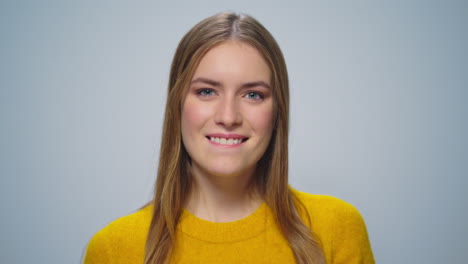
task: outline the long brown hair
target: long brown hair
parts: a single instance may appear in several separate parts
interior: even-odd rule
[[[270,33],[255,19],[247,15],[240,15],[225,12],[207,18],[196,25],[182,38],[176,51],[171,68],[165,114],[158,172],[155,188],[155,195],[153,201],[154,209],[145,248],[145,264],[169,263],[176,237],[176,228],[186,196],[190,189],[191,183],[189,168],[190,158],[182,142],[181,133],[181,108],[186,89],[201,59],[208,50],[225,41],[231,40],[244,42],[256,48],[263,56],[271,70],[273,96],[275,103],[275,122],[271,140],[265,153],[258,163],[255,178],[255,186],[276,217],[277,223],[292,249],[297,263],[303,264],[310,263],[325,263],[323,253],[319,243],[301,218],[299,211],[306,212],[302,205],[295,197],[288,185],[288,139],[289,117],[289,91],[287,70],[283,55],[278,45]]]

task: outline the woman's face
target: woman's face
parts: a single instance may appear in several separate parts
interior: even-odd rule
[[[181,122],[183,143],[192,160],[192,170],[208,175],[219,176],[229,176],[246,175],[254,172],[257,163],[264,153],[270,141],[273,128],[273,104],[272,89],[270,84],[271,76],[270,69],[261,55],[254,47],[241,42],[229,41],[216,46],[207,52],[199,64],[189,85],[187,94],[183,102]]]

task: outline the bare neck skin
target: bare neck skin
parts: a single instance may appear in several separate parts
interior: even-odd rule
[[[196,167],[192,167],[191,173],[193,178],[192,187],[186,203],[186,209],[194,215],[202,219],[213,222],[230,222],[242,219],[256,211],[263,201],[258,195],[249,193],[249,185],[255,170],[248,171],[239,175],[225,176],[221,176],[211,175]]]

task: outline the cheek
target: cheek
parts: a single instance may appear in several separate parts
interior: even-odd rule
[[[267,107],[263,109],[258,109],[255,114],[249,115],[251,124],[254,124],[257,133],[261,133],[265,135],[266,136],[270,136],[273,129],[273,107]]]
[[[182,137],[185,144],[188,144],[187,139],[190,135],[193,130],[193,126],[197,125],[196,124],[195,121],[197,120],[195,111],[191,111],[191,107],[185,103],[183,109],[182,108],[181,123]]]
[[[182,134],[183,138],[189,136],[198,132],[206,120],[208,116],[209,111],[204,108],[199,106],[196,102],[187,98],[183,106],[182,112],[181,121]]]

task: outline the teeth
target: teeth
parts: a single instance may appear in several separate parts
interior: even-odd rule
[[[242,139],[235,139],[231,138],[227,139],[226,138],[210,137],[210,140],[213,142],[218,143],[224,145],[234,145],[242,143]]]

